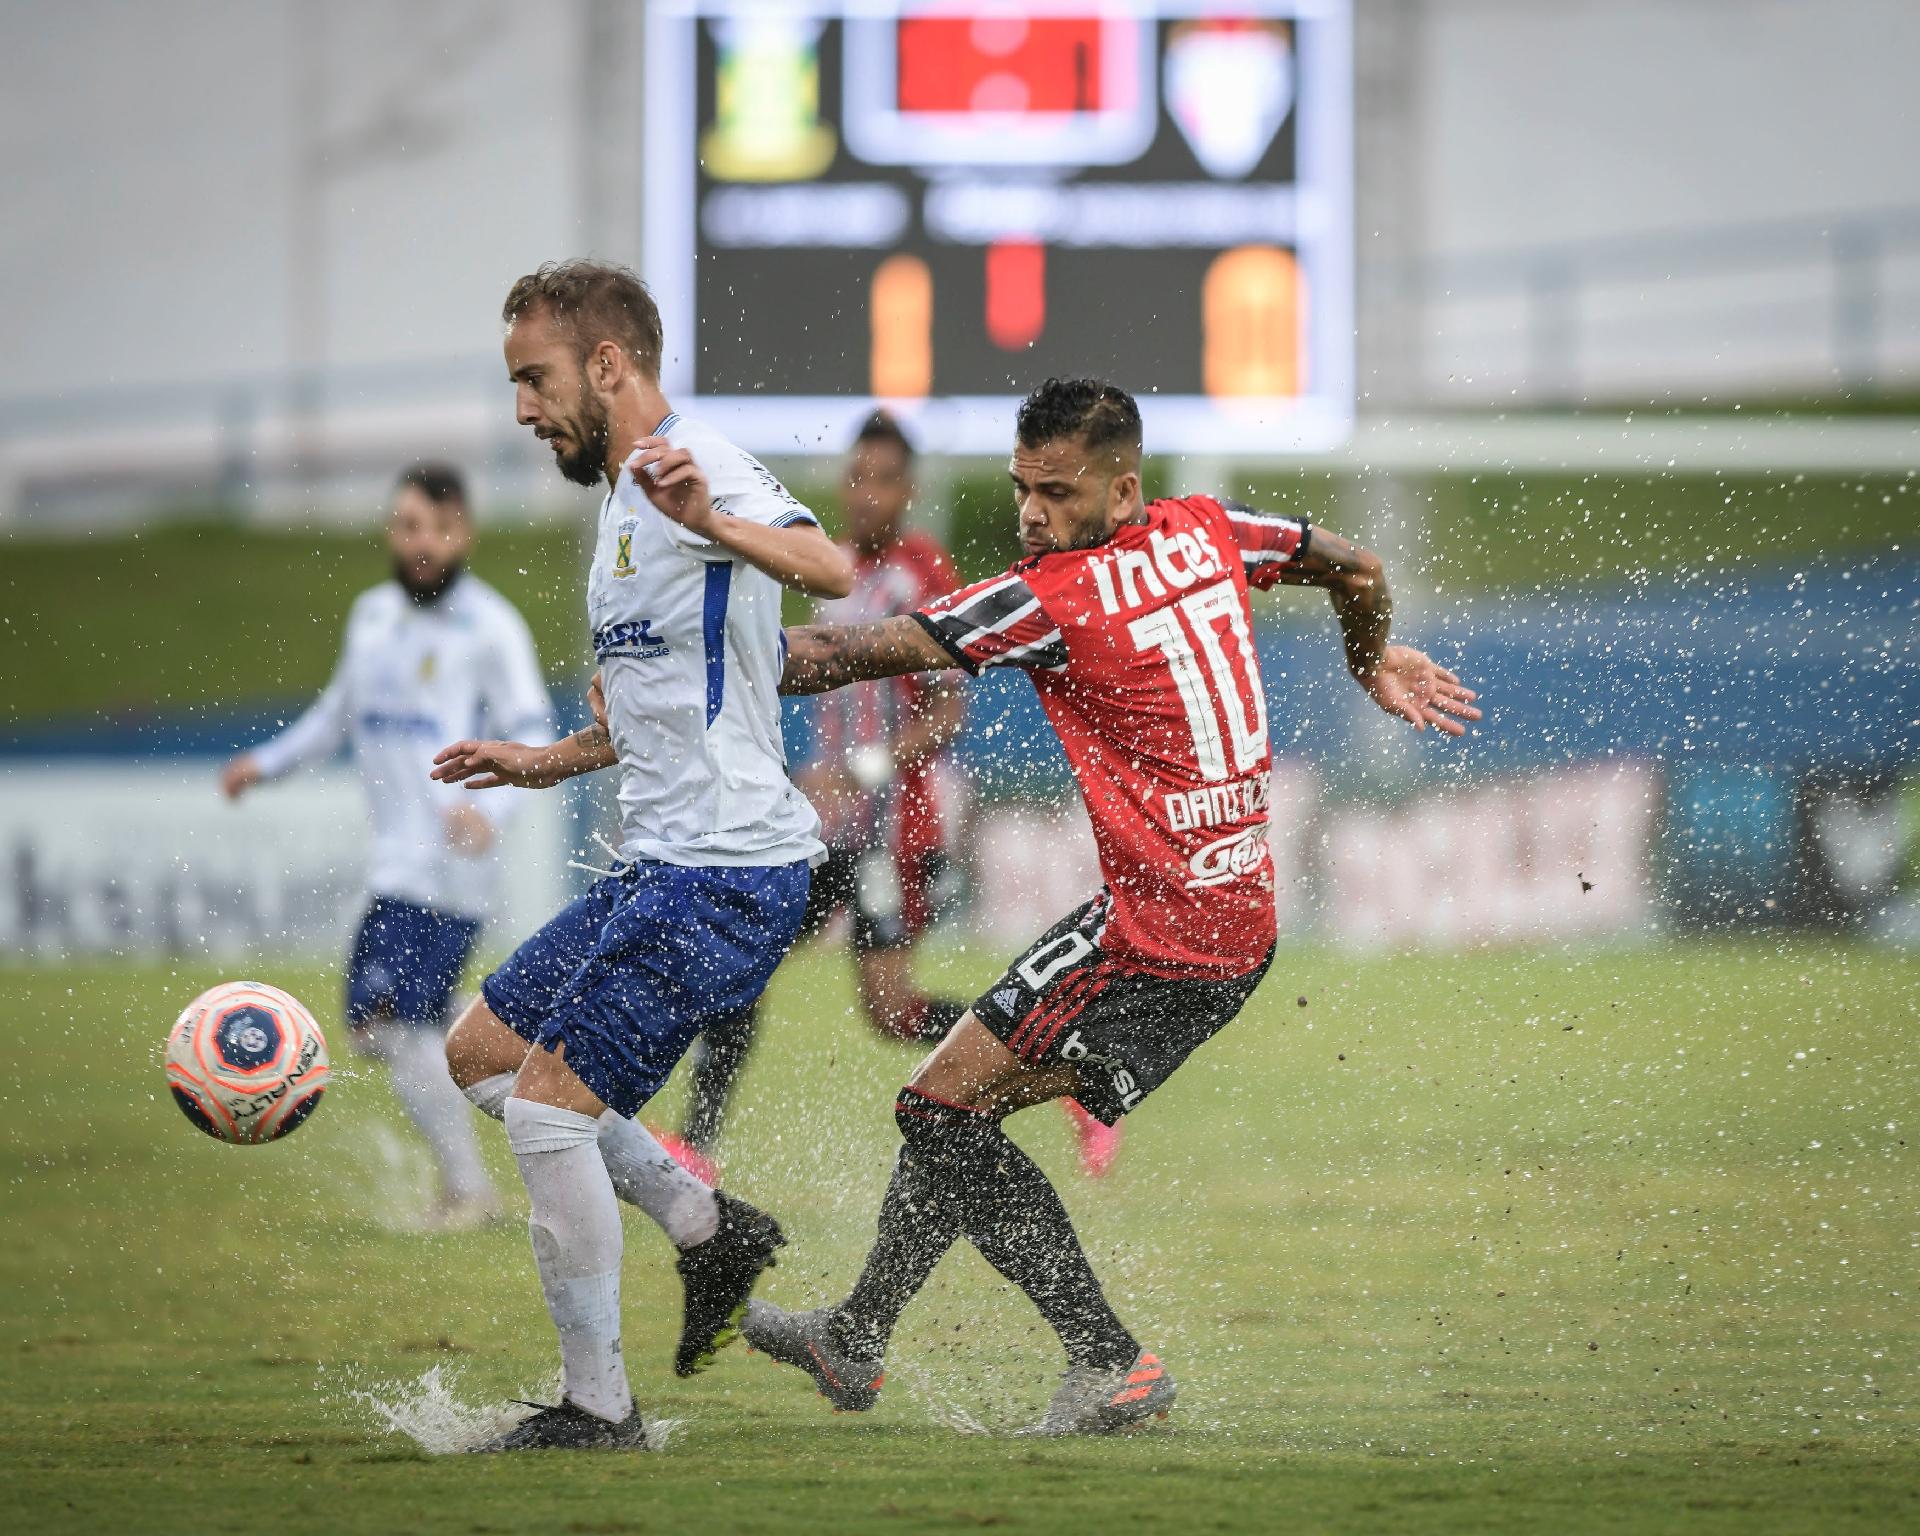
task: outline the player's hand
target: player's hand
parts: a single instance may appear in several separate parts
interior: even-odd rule
[[[446,839],[449,848],[457,857],[478,858],[487,853],[493,845],[496,835],[495,827],[475,805],[461,805],[454,808],[445,818]]]
[[[564,780],[560,755],[550,747],[537,747],[515,742],[462,740],[442,749],[436,756],[430,777],[438,782],[461,783],[474,790],[502,787],[549,788]]]
[[[687,449],[673,446],[665,437],[650,436],[639,439],[624,463],[656,509],[664,516],[702,537],[713,539],[718,520],[706,477]]]
[[[222,768],[219,781],[222,793],[230,800],[238,800],[252,787],[260,781],[262,776],[257,763],[250,754],[241,754],[229,760]]]
[[[604,729],[608,728],[607,709],[601,672],[597,669],[593,675],[586,697],[594,722]]]
[[[1431,725],[1452,736],[1465,735],[1464,721],[1480,721],[1483,712],[1473,704],[1478,694],[1462,686],[1456,676],[1413,647],[1388,645],[1377,669],[1356,679],[1384,712],[1406,719],[1420,731]]]

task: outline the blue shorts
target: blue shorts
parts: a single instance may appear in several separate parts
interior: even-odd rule
[[[359,1026],[378,1016],[390,1016],[402,1022],[439,1028],[445,1025],[452,996],[480,931],[479,920],[459,917],[388,897],[375,897],[362,919],[351,949],[347,973],[345,1010],[348,1023]]]
[[[602,1102],[629,1118],[658,1091],[701,1029],[716,1019],[740,1011],[757,999],[798,933],[811,877],[805,861],[781,866],[685,866],[643,862],[596,883],[523,944],[482,985],[486,1004],[515,1032],[542,1049],[565,1044],[567,1065]]]

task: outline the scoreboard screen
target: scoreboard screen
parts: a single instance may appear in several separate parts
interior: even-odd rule
[[[666,324],[663,384],[669,395],[757,452],[838,452],[876,401],[897,410],[931,451],[1004,453],[1016,400],[1048,375],[1107,377],[1140,397],[1151,451],[1242,454],[1334,448],[1348,435],[1353,405],[1351,54],[1348,0],[1037,0],[654,0],[647,27],[644,267]]]

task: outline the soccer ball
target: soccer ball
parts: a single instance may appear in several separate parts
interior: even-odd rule
[[[247,981],[221,983],[198,996],[180,1015],[168,1037],[166,1076],[174,1099],[189,1120],[208,1135],[230,1143],[253,1144],[277,1139],[299,1126],[318,1105],[329,1079],[327,1044],[309,1011],[290,994],[273,986]]]

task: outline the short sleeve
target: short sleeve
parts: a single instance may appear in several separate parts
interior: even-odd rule
[[[1262,589],[1270,588],[1281,580],[1285,568],[1304,557],[1311,539],[1311,525],[1307,520],[1264,513],[1238,502],[1222,501],[1219,505],[1241,551],[1244,570],[1250,585]]]
[[[706,476],[715,509],[722,514],[777,528],[804,522],[818,526],[819,520],[812,511],[794,497],[774,474],[753,457],[729,443],[697,437],[683,443]],[[704,537],[690,533],[669,519],[663,519],[667,536],[674,544],[706,560],[731,560],[731,554]],[[645,498],[636,486],[635,493],[643,502]]]
[[[1061,632],[1027,582],[1020,575],[1010,572],[959,589],[924,605],[912,615],[970,674],[995,666],[1016,666],[1055,671],[1068,665],[1067,649]]]

